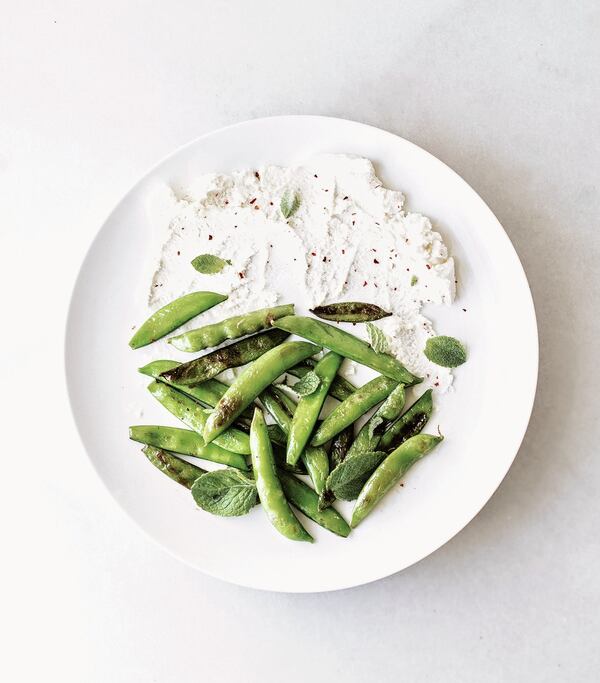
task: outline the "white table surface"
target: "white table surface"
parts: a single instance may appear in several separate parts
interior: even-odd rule
[[[223,681],[409,681],[414,682],[597,681],[599,673],[600,581],[599,326],[600,8],[597,2],[512,2],[280,1],[56,2],[1,2],[3,27],[0,42],[0,194],[3,462],[1,506],[3,559],[0,565],[0,624],[4,627],[0,679],[12,682],[39,680],[96,683]],[[176,147],[209,130],[248,118],[285,113],[315,113],[351,118],[389,129],[423,146],[458,171],[487,201],[509,233],[528,273],[537,309],[542,346],[539,390],[530,428],[513,468],[489,504],[465,530],[437,553],[402,573],[362,588],[322,595],[269,594],[227,585],[182,565],[140,533],[111,500],[85,457],[68,410],[63,377],[63,330],[70,292],[82,257],[106,214],[142,172]]]

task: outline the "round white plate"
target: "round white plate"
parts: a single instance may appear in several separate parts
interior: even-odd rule
[[[286,116],[249,121],[205,135],[166,158],[129,191],[103,225],[82,266],[73,294],[66,335],[66,370],[72,409],[85,447],[99,475],[121,506],[149,535],[182,560],[208,574],[237,584],[276,591],[305,592],[334,590],[363,584],[397,572],[427,556],[459,532],[489,499],[509,469],[525,433],[534,400],[538,361],[537,328],[531,295],[522,266],[504,230],[484,202],[458,175],[424,150],[393,134],[359,123],[326,117]],[[157,182],[179,182],[209,171],[226,171],[272,163],[287,165],[298,163],[320,152],[355,153],[371,159],[385,184],[406,193],[406,208],[429,216],[443,236],[457,262],[458,298],[452,307],[433,307],[426,311],[440,333],[456,336],[467,343],[470,360],[456,372],[455,390],[440,398],[429,431],[439,426],[447,439],[408,474],[403,488],[398,487],[348,539],[339,538],[302,518],[316,539],[316,544],[290,543],[273,530],[259,507],[243,518],[216,518],[197,509],[189,493],[150,465],[140,453],[140,445],[127,440],[129,424],[177,424],[144,389],[149,379],[135,372],[149,357],[128,348],[132,325],[146,317],[139,293],[147,285],[145,265],[148,257],[148,195]]]

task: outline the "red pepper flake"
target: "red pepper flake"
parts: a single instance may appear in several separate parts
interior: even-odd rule
[[[431,267],[429,264],[426,264],[426,267],[428,270],[432,268]]]
[[[348,200],[348,196],[344,196],[343,199],[344,200]]]
[[[368,284],[366,280],[363,282],[363,287],[367,286],[367,284]]]
[[[312,251],[314,252],[311,252],[312,257],[313,256],[316,256],[317,255],[316,252]]]
[[[322,260],[322,262],[326,263],[327,262],[327,258],[324,256]]]
[[[259,181],[260,179],[260,175],[258,171],[255,171],[255,179],[256,177]]]
[[[245,275],[244,272],[239,272],[238,275],[240,278],[240,279],[244,279]]]
[[[213,236],[209,234],[208,237],[209,241],[213,239]]]
[[[229,203],[229,201],[227,200],[224,201],[225,205],[228,205]]]
[[[439,386],[439,382],[434,382],[434,386],[438,387]]]
[[[251,199],[249,203],[250,205],[254,204],[255,200],[256,202],[256,197],[254,198],[252,200]]]
[[[379,264],[379,261],[377,259],[373,259],[374,264]]]

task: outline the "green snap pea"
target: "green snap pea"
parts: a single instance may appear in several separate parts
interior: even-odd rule
[[[410,438],[389,454],[373,473],[367,481],[359,495],[352,514],[351,527],[355,528],[374,508],[391,488],[398,483],[411,466],[432,450],[435,446],[443,440],[443,436],[436,436],[425,434],[420,434]]]
[[[168,410],[185,424],[201,436],[208,416],[207,412],[195,401],[184,394],[165,384],[154,381],[147,387],[151,394]],[[229,451],[246,455],[250,455],[249,435],[231,426],[214,440],[215,444]]]
[[[212,443],[207,445],[201,436],[193,431],[173,427],[149,425],[142,425],[129,427],[129,435],[132,440],[161,449],[195,457],[244,470],[249,468],[243,455],[228,451]]]
[[[196,479],[206,472],[206,471],[170,453],[152,446],[147,445],[142,448],[142,451],[146,457],[154,466],[173,480],[191,490],[191,488]]]
[[[293,315],[284,317],[273,322],[273,326],[297,335],[335,352],[373,369],[390,378],[408,385],[416,384],[421,380],[410,373],[397,359],[390,355],[377,352],[363,340],[345,331],[327,323],[307,317]]]
[[[296,403],[284,392],[274,387],[269,387],[260,395],[260,399],[266,409],[270,413],[286,435],[290,433],[293,415],[296,409]],[[329,463],[327,453],[323,447],[316,448],[309,445],[304,450],[299,459],[304,465],[317,493],[322,494],[329,471]]]
[[[320,349],[314,345],[303,341],[284,342],[263,354],[247,367],[236,379],[219,401],[212,412],[208,417],[203,434],[205,441],[209,443],[229,426],[236,418],[261,392],[290,367],[318,352]]]
[[[345,400],[358,388],[349,381],[340,375],[336,375],[332,382],[328,393],[334,398],[340,401]],[[314,369],[317,361],[308,358],[306,361],[288,370],[287,373],[293,376],[300,378],[304,377],[309,372]]]
[[[340,302],[321,306],[311,309],[311,313],[323,319],[340,322],[364,322],[376,320],[393,315],[374,304],[359,302]]]
[[[409,438],[421,432],[429,419],[433,410],[432,390],[428,389],[408,410],[389,426],[382,436],[379,446],[380,450],[390,452],[396,448]]]
[[[269,328],[273,320],[294,313],[294,304],[288,304],[275,307],[261,309],[237,316],[187,332],[169,339],[168,342],[178,349],[185,352],[196,352],[211,347],[215,347],[229,339],[235,339],[258,332]]]
[[[129,345],[133,350],[149,344],[163,337],[179,327],[194,317],[227,299],[226,295],[210,292],[201,291],[185,295],[171,302],[154,313],[143,323],[130,340]]]
[[[283,342],[290,335],[280,330],[273,329],[252,336],[211,352],[201,357],[182,364],[175,368],[162,373],[161,377],[172,383],[188,386],[194,386],[214,377],[227,369],[244,365],[257,359]]]
[[[341,403],[330,413],[317,430],[310,444],[316,446],[322,445],[334,437],[345,428],[352,424],[370,409],[385,399],[397,385],[396,381],[382,375],[375,378],[360,388],[346,400]]]
[[[252,454],[252,463],[259,499],[271,523],[282,535],[291,540],[313,542],[312,538],[304,528],[291,509],[286,499],[279,479],[277,474],[270,440],[262,411],[255,409],[250,432],[250,442]]]
[[[214,407],[230,386],[216,379],[211,379],[192,387],[179,384],[168,381],[162,374],[179,366],[182,364],[175,361],[167,360],[155,360],[138,369],[140,373],[149,376],[174,388],[192,398],[207,407]],[[252,419],[253,411],[249,406],[239,417],[249,425]]]
[[[342,361],[342,357],[333,352],[329,352],[318,362],[314,369],[314,373],[319,377],[320,383],[316,390],[310,394],[300,397],[293,416],[287,443],[286,459],[289,464],[295,464],[307,445],[328,393],[331,384]]]
[[[320,510],[318,506],[319,498],[315,491],[303,482],[292,475],[284,471],[279,471],[279,477],[285,496],[292,505],[315,522],[326,529],[342,537],[347,537],[351,530],[349,525],[344,519],[334,508],[330,507],[324,510]]]

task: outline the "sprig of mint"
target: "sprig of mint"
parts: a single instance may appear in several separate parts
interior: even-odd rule
[[[389,354],[390,350],[388,341],[383,331],[372,323],[368,322],[366,323],[370,346],[378,353]]]
[[[455,338],[447,336],[436,336],[428,339],[425,346],[424,353],[428,360],[442,367],[453,368],[465,363],[467,359],[466,351],[462,344]]]
[[[358,496],[364,485],[373,472],[386,457],[387,453],[380,451],[372,451],[352,456],[346,459],[333,470],[328,477],[326,484],[326,488],[334,494],[337,499],[344,500],[355,500]]]
[[[232,261],[228,259],[223,259],[217,256],[209,254],[202,254],[191,260],[191,265],[199,272],[203,274],[215,274],[219,273],[228,265],[232,265]]]
[[[321,380],[315,372],[311,370],[304,375],[299,381],[294,384],[291,388],[298,396],[307,396],[315,392],[321,384]]]
[[[191,489],[192,496],[199,507],[206,511],[219,516],[240,516],[248,513],[253,506],[257,504],[258,500],[255,482],[237,469],[227,468],[206,473],[199,477],[194,483]]]
[[[288,189],[283,193],[280,203],[280,211],[285,219],[289,219],[298,209],[301,203],[301,198],[298,192],[293,192]]]

